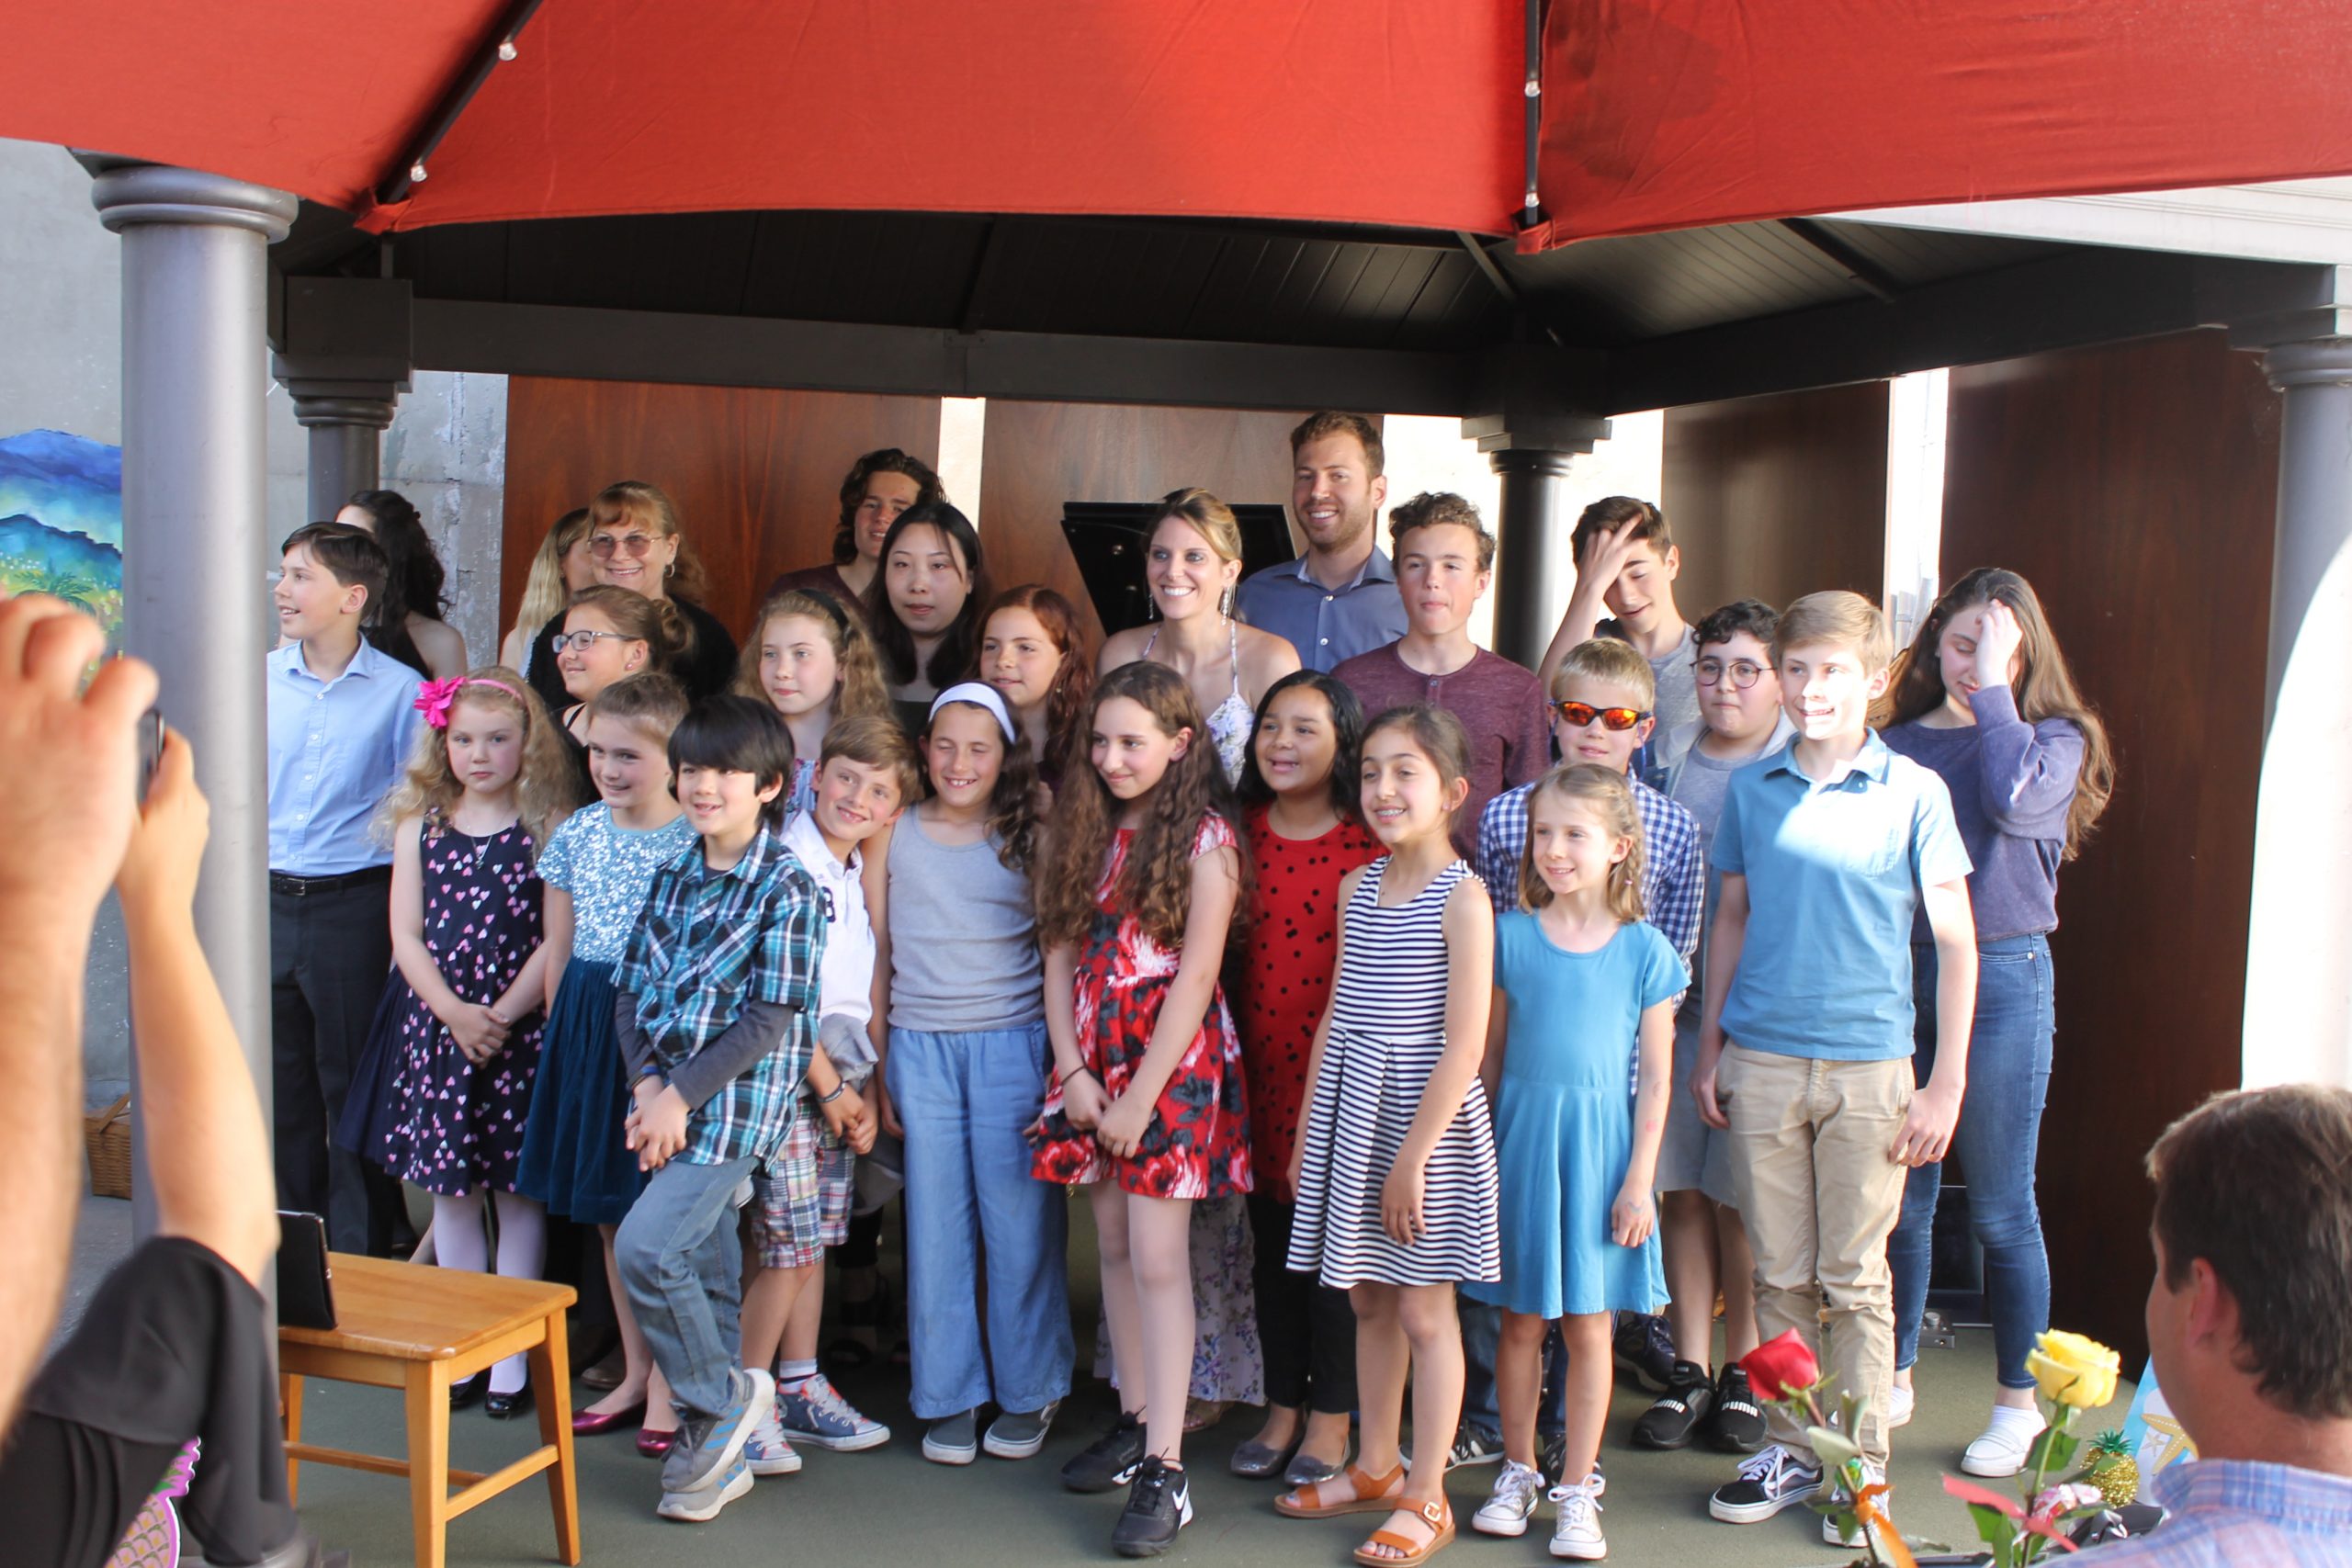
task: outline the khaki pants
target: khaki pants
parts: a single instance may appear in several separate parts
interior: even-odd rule
[[[1885,1421],[1894,1371],[1894,1326],[1887,1243],[1898,1215],[1906,1171],[1889,1157],[1915,1090],[1911,1060],[1830,1061],[1780,1055],[1726,1044],[1718,1071],[1718,1088],[1727,1091],[1731,1177],[1755,1258],[1758,1326],[1765,1340],[1794,1327],[1810,1338],[1819,1327],[1828,1383],[1822,1401],[1824,1417],[1834,1414],[1838,1391],[1849,1391],[1868,1403],[1857,1441],[1866,1457],[1883,1466],[1889,1451]],[[1768,1407],[1772,1438],[1814,1462],[1800,1425],[1776,1407]]]

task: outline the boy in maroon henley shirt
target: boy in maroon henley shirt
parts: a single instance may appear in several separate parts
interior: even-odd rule
[[[1332,673],[1360,698],[1368,720],[1388,708],[1424,701],[1446,708],[1461,719],[1473,745],[1469,796],[1456,818],[1452,839],[1464,857],[1474,855],[1479,815],[1494,795],[1540,777],[1550,763],[1550,734],[1542,690],[1532,671],[1475,645],[1466,629],[1472,609],[1489,586],[1496,543],[1473,505],[1459,495],[1439,492],[1420,494],[1391,512],[1392,555],[1409,627],[1399,640],[1339,663]]]

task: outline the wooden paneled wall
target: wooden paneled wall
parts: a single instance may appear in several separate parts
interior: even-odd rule
[[[1677,605],[1692,621],[1736,597],[1755,597],[1778,608],[1808,592],[1843,587],[1878,600],[1883,592],[1888,430],[1888,384],[1873,382],[1813,391],[1744,399],[1668,410],[1664,419],[1661,503],[1670,522],[1683,560],[1676,587]]]
[[[1945,582],[1979,565],[2007,566],[2032,581],[2084,691],[2105,716],[2120,758],[2116,795],[2097,836],[2063,873],[2053,953],[2057,1017],[2054,1065],[2041,1145],[2040,1194],[2054,1272],[2053,1322],[2122,1348],[2132,1370],[2144,1348],[2141,1304],[2151,1276],[2144,1152],[2169,1121],[2240,1079],[2243,1003],[2278,466],[2278,402],[2250,355],[2231,352],[2216,331],[1962,368],[1951,372],[1941,570]]]
[[[1287,503],[1292,461],[1287,436],[1305,413],[989,400],[983,443],[981,539],[991,577],[1000,587],[1034,580],[1056,587],[1080,608],[1090,637],[1099,642],[1102,631],[1059,526],[1065,502],[1148,502],[1182,486],[1202,485],[1229,503]]]
[[[840,480],[860,453],[891,445],[936,463],[940,419],[937,399],[515,377],[510,381],[501,609],[502,628],[512,618],[534,555],[548,525],[613,481],[639,478],[668,492],[707,570],[709,608],[741,637],[766,585],[782,570],[828,560],[838,518]]]

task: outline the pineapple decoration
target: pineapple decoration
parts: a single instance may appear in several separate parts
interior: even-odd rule
[[[2109,1506],[2120,1507],[2136,1500],[2140,1479],[2137,1462],[2121,1431],[2111,1429],[2101,1432],[2092,1445],[2085,1473],[2089,1482],[2098,1487]]]

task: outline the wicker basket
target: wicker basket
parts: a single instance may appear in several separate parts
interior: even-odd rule
[[[127,1093],[103,1111],[85,1116],[86,1151],[90,1173],[91,1191],[95,1196],[125,1199],[132,1195],[131,1129],[130,1112],[130,1097]]]

